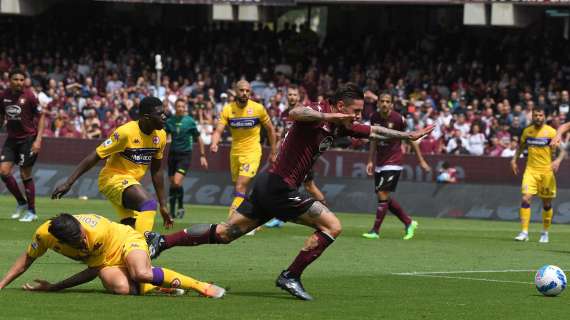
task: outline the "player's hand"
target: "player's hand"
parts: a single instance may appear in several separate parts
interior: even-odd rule
[[[424,171],[429,172],[433,171],[432,170],[432,169],[427,162],[423,161],[419,163],[421,164],[420,165]]]
[[[514,160],[511,160],[511,168],[515,176],[519,175],[518,174],[518,166],[516,160],[512,159]]]
[[[217,153],[218,151],[218,145],[216,144],[211,144],[210,149],[211,152],[213,153]]]
[[[71,188],[71,184],[70,184],[66,182],[56,187],[51,196],[52,199],[59,199],[65,195]]]
[[[558,134],[551,140],[550,145],[551,146],[556,147],[560,145],[562,139],[561,135]]]
[[[38,154],[41,148],[41,141],[35,140],[33,144],[32,143],[31,152],[34,154]]]
[[[410,132],[409,140],[414,141],[418,140],[426,136],[432,132],[435,129],[435,125],[430,125],[422,129]]]
[[[22,286],[23,289],[29,291],[53,291],[53,285],[49,282],[45,280],[37,279],[36,279],[31,283],[27,283]]]
[[[373,175],[374,165],[372,161],[369,161],[367,164],[366,168],[366,172],[368,176],[372,176]]]
[[[277,151],[272,151],[269,156],[269,159],[268,159],[270,163],[274,163],[277,159],[278,154]]]
[[[163,220],[163,226],[167,229],[173,228],[174,222],[168,212],[168,210],[166,206],[161,206],[160,208],[160,212],[162,216]]]
[[[561,163],[561,161],[560,161],[557,160],[553,161],[551,165],[552,169],[555,173],[557,172]]]
[[[348,127],[349,126],[353,123],[355,116],[353,115],[341,113],[324,113],[324,121],[331,123],[340,124],[341,124]]]
[[[207,170],[208,168],[208,162],[205,156],[201,156],[200,159],[200,164],[203,169]]]

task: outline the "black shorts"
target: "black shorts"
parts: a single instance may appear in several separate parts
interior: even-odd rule
[[[379,173],[375,173],[375,192],[383,191],[394,192],[396,189],[401,172],[401,170],[384,170]]]
[[[283,221],[293,220],[308,211],[316,200],[308,195],[302,194],[296,189],[292,188],[286,184],[280,176],[271,173],[263,172],[255,178],[253,189],[250,197],[241,204],[237,209],[238,212],[251,219],[258,220],[263,223],[273,218],[277,218]]]
[[[192,158],[192,152],[181,152],[171,151],[168,155],[168,176],[174,176],[176,172],[184,175],[188,172],[191,164]]]
[[[12,162],[16,164],[21,167],[29,167],[33,166],[37,158],[37,154],[32,153],[32,145],[37,137],[31,136],[21,139],[7,138],[3,147],[2,152],[0,156],[0,162]]]

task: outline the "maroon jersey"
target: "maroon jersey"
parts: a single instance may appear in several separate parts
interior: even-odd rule
[[[283,111],[280,116],[280,119],[283,124],[284,128],[284,134],[285,134],[290,130],[294,123],[294,121],[289,118],[289,113],[290,109],[286,109],[288,110]]]
[[[370,134],[370,126],[358,124],[353,125],[351,129],[349,129],[326,122],[306,122],[296,121],[288,132],[281,145],[277,159],[268,171],[282,177],[284,182],[293,188],[298,188],[309,172],[320,155],[330,147],[336,137],[345,136],[350,136],[360,138],[367,138]],[[324,113],[331,113],[332,109],[328,103],[323,102],[319,104],[315,103],[308,106],[315,110]]]
[[[388,165],[401,166],[403,162],[403,155],[401,147],[401,139],[390,139],[388,140],[377,140],[376,161],[376,166],[380,167]],[[398,113],[392,110],[386,119],[381,116],[379,112],[374,112],[371,117],[371,125],[379,125],[391,129],[401,131],[405,131],[405,125],[402,116]],[[374,141],[370,142],[374,144]]]
[[[7,121],[7,132],[9,138],[20,139],[37,135],[37,124],[41,111],[38,100],[34,93],[29,89],[25,89],[21,92],[15,92],[10,89],[8,89],[0,94],[0,111],[4,116]]]

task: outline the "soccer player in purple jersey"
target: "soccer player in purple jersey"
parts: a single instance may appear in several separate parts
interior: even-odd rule
[[[296,107],[301,107],[299,88],[296,84],[290,84],[287,90],[287,97],[288,107],[280,116],[284,125],[284,129],[282,134],[280,143],[282,143],[291,127],[293,126],[294,122],[289,116],[289,112]],[[321,202],[326,205],[326,200],[324,195],[314,181],[314,171],[312,167],[302,183],[306,191],[316,200]],[[275,217],[264,225],[268,227],[279,227],[285,223]]]
[[[377,139],[381,137],[416,140],[432,131],[434,127],[412,132],[401,132],[382,127],[358,124],[363,107],[363,93],[356,85],[348,83],[336,90],[332,106],[326,102],[316,103],[309,106],[297,106],[290,111],[289,115],[295,122],[281,145],[276,161],[268,171],[260,174],[254,183],[252,195],[240,205],[224,224],[195,224],[188,228],[179,232],[162,236],[156,233],[146,233],[152,257],[157,257],[160,252],[175,246],[192,246],[204,244],[227,244],[274,217],[314,228],[315,232],[306,240],[305,244],[290,266],[279,275],[276,281],[276,285],[299,299],[306,300],[313,299],[305,290],[300,280],[301,275],[305,268],[320,256],[327,247],[340,235],[342,229],[340,220],[323,203],[300,193],[298,189],[320,154],[330,147],[335,137],[346,136]]]
[[[6,122],[8,136],[4,144],[0,158],[0,175],[7,188],[17,200],[16,212],[11,217],[22,222],[30,222],[37,219],[35,208],[35,187],[32,172],[33,166],[41,149],[42,135],[44,128],[44,116],[36,96],[30,89],[24,87],[25,74],[23,70],[15,69],[10,72],[10,87],[0,94],[0,127]],[[23,196],[12,173],[14,164],[20,165],[20,176],[22,180],[26,197]],[[25,211],[25,216],[21,216]]]
[[[388,210],[398,217],[405,227],[404,241],[412,238],[418,225],[417,221],[412,220],[410,216],[404,211],[400,205],[390,194],[396,190],[399,178],[402,170],[403,154],[401,146],[401,142],[398,138],[389,140],[383,140],[371,141],[370,146],[369,157],[367,165],[367,174],[371,176],[374,170],[375,182],[375,189],[378,199],[378,205],[374,224],[370,232],[362,234],[362,236],[369,239],[378,239],[380,228]],[[397,112],[393,110],[393,101],[391,95],[385,93],[380,95],[378,102],[378,111],[374,112],[371,117],[371,125],[378,125],[400,131],[405,130],[405,123],[403,117]],[[422,168],[429,172],[431,169],[422,156],[421,152],[417,143],[414,140],[411,145],[417,157],[419,163]],[[373,160],[376,156],[376,164],[374,167]]]

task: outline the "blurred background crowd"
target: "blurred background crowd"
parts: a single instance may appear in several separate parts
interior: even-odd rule
[[[421,150],[426,154],[459,154],[463,155],[512,156],[523,128],[530,124],[532,110],[538,105],[546,110],[548,124],[555,127],[568,120],[570,98],[567,90],[570,80],[569,48],[546,30],[509,30],[476,36],[457,27],[450,29],[434,29],[424,34],[408,35],[392,30],[383,30],[356,40],[340,34],[321,37],[305,25],[287,25],[277,33],[260,24],[240,24],[214,23],[200,27],[179,29],[166,36],[151,28],[127,26],[102,22],[82,25],[72,29],[52,23],[49,28],[41,24],[9,24],[0,36],[0,90],[9,85],[8,70],[13,67],[23,67],[28,73],[27,85],[35,92],[48,117],[44,134],[48,137],[99,139],[106,137],[117,127],[137,117],[137,109],[142,96],[154,95],[162,99],[168,112],[173,113],[174,102],[180,98],[187,101],[189,112],[199,124],[204,142],[208,145],[219,114],[223,106],[234,99],[233,84],[242,78],[250,81],[253,91],[252,98],[265,106],[275,126],[281,131],[284,127],[279,115],[287,108],[286,89],[292,82],[300,85],[303,103],[325,99],[340,84],[350,81],[358,84],[365,92],[364,122],[376,108],[375,98],[382,91],[394,95],[395,109],[405,117],[408,131],[435,123],[436,129],[430,137],[421,141]],[[362,150],[368,146],[363,141],[339,140],[335,147]],[[158,81],[155,67],[155,54],[162,54],[163,70]]]

